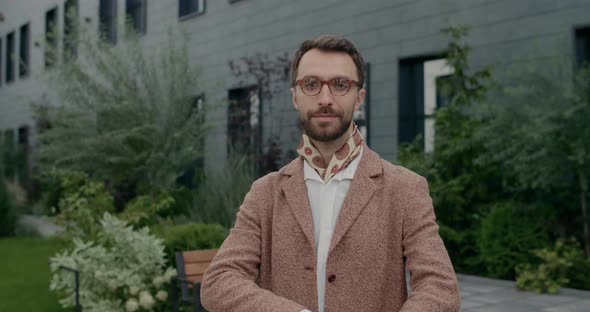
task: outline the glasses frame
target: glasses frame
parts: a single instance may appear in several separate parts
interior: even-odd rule
[[[320,94],[322,89],[324,85],[327,85],[329,90],[332,95],[337,96],[343,96],[347,95],[352,87],[353,84],[358,87],[360,88],[359,83],[358,81],[344,77],[336,77],[329,80],[324,80],[317,78],[319,77],[311,76],[307,76],[300,79],[295,82],[295,85],[299,86],[302,91],[305,95],[312,96],[314,96]],[[319,89],[317,93],[313,94],[308,94],[304,89],[302,86],[303,81],[310,78],[313,78],[318,80],[321,84]],[[343,79],[347,81],[348,81],[348,88],[346,92],[342,94],[335,94],[333,90],[331,88],[330,82],[331,82],[338,79]]]

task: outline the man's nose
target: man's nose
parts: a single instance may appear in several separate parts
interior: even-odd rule
[[[321,106],[331,106],[333,102],[332,94],[327,84],[322,85],[322,86],[318,95],[318,104]]]

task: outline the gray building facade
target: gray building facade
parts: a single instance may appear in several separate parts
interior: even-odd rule
[[[89,24],[112,23],[106,36],[114,40],[125,32],[123,21],[127,13],[135,15],[136,26],[146,33],[141,39],[146,49],[165,45],[167,29],[181,27],[187,34],[191,61],[202,66],[202,80],[215,87],[204,90],[206,100],[230,103],[209,113],[208,119],[217,125],[206,139],[205,167],[216,167],[228,154],[228,142],[253,139],[240,133],[243,129],[231,124],[244,121],[251,129],[260,129],[262,137],[250,142],[259,145],[272,137],[278,137],[283,151],[294,151],[299,135],[296,111],[292,107],[288,81],[273,81],[276,91],[270,99],[261,94],[256,76],[237,77],[228,65],[230,61],[239,62],[241,58],[259,55],[275,60],[286,53],[290,56],[303,40],[322,34],[337,34],[351,39],[360,50],[368,64],[368,98],[364,104],[364,111],[357,116],[365,128],[365,135],[371,147],[387,159],[395,160],[399,142],[408,140],[418,133],[424,134],[427,149],[433,128],[428,116],[436,106],[436,90],[432,90],[434,81],[452,72],[439,57],[449,39],[440,31],[450,23],[470,25],[472,29],[467,41],[473,48],[471,61],[476,69],[492,63],[499,68],[532,59],[542,59],[559,53],[571,58],[573,63],[589,59],[590,0],[301,0],[297,1],[279,0],[68,0],[1,0],[0,5],[0,129],[3,139],[30,146],[34,149],[36,126],[28,103],[52,90],[45,90],[40,77],[45,70],[46,56],[41,41],[49,24],[54,24],[61,31],[67,28],[66,7],[76,6],[79,20]],[[248,114],[232,120],[232,103],[237,101],[246,106]]]

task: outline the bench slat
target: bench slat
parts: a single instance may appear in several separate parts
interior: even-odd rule
[[[185,272],[186,276],[196,275],[200,275],[204,274],[207,269],[210,265],[210,261],[206,263],[191,263],[185,264]]]
[[[208,250],[200,250],[186,251],[182,252],[185,264],[205,262],[210,263],[213,259],[218,250],[219,249],[212,249]]]

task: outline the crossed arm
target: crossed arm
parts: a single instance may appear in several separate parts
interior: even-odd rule
[[[276,295],[270,291],[260,288],[256,282],[259,273],[258,268],[261,261],[261,238],[260,219],[257,209],[258,204],[266,199],[259,197],[269,192],[260,189],[260,185],[256,182],[246,196],[237,216],[235,226],[230,232],[204,277],[201,290],[202,304],[210,312],[248,311],[275,312],[298,312],[306,308],[302,305],[285,298]]]

